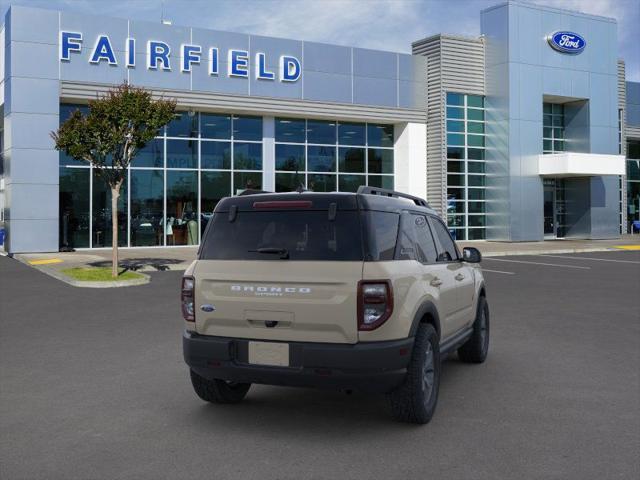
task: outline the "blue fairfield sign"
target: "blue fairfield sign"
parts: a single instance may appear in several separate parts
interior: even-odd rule
[[[221,73],[219,68],[220,60],[220,53],[218,47],[211,47],[205,53],[200,45],[182,44],[177,54],[173,53],[171,47],[167,43],[156,40],[148,40],[146,47],[146,68],[150,70],[170,71],[177,66],[173,63],[179,63],[178,68],[183,72],[191,72],[192,68],[206,62],[209,75],[217,76]],[[302,74],[301,63],[295,56],[283,55],[279,57],[279,68],[277,72],[267,67],[267,58],[265,53],[256,53],[251,59],[248,51],[240,49],[230,49],[226,52],[227,58],[227,70],[226,74],[230,77],[248,78],[252,68],[256,79],[263,80],[273,80],[277,78],[282,82],[295,82],[299,80]],[[135,68],[137,61],[136,42],[135,38],[127,38],[125,43],[124,58],[118,58],[112,42],[108,35],[100,35],[90,49],[89,63],[94,64],[104,63],[116,66],[121,62],[128,68]],[[84,46],[83,34],[79,32],[60,31],[59,46],[59,60],[65,62],[70,62],[73,56],[81,53]]]
[[[557,31],[547,37],[547,41],[552,48],[562,53],[573,54],[579,54],[585,49],[586,43],[585,39],[577,33],[566,31]]]

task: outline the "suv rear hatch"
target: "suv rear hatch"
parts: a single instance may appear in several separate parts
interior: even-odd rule
[[[306,194],[258,195],[225,199],[219,205],[205,233],[194,274],[196,281],[195,290],[196,330],[199,334],[229,337],[287,341],[357,343],[357,286],[362,277],[363,254],[360,220],[355,195]]]

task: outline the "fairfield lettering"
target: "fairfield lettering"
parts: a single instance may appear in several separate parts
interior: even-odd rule
[[[170,46],[165,42],[154,40],[149,40],[146,45],[146,68],[150,70],[170,71],[175,67],[174,62],[178,62],[181,72],[190,73],[193,67],[205,63],[210,76],[219,76],[220,57],[219,48],[211,47],[205,52],[200,45],[186,44],[181,44],[178,53],[173,52]],[[257,80],[276,80],[276,72],[269,68],[266,54],[261,52],[255,53],[251,59],[248,51],[239,49],[228,49],[227,54],[227,73],[228,77],[248,78],[252,68]],[[90,51],[89,63],[95,64],[105,63],[116,66],[120,64],[111,40],[108,35],[99,35]],[[81,54],[83,47],[83,36],[82,32],[60,31],[59,46],[59,61],[70,62],[73,55]],[[288,55],[282,55],[279,59],[278,79],[282,82],[297,82],[302,74],[300,61],[296,57]],[[124,58],[119,60],[128,68],[135,68],[137,59],[136,38],[126,38]]]

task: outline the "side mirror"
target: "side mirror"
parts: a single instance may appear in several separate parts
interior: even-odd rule
[[[463,261],[470,263],[480,263],[482,259],[481,252],[477,248],[473,247],[464,247],[463,252]]]

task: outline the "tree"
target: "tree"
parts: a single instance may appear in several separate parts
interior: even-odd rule
[[[118,201],[121,187],[126,177],[127,171],[139,150],[157,135],[159,130],[173,119],[176,106],[175,100],[153,99],[149,91],[124,83],[112,89],[105,95],[89,102],[89,112],[84,116],[78,109],[51,135],[55,142],[55,148],[78,160],[85,161],[92,165],[98,175],[102,177],[111,189],[112,221],[112,278],[118,277]]]

